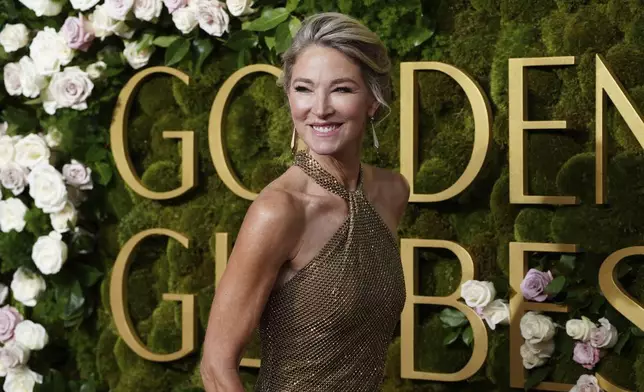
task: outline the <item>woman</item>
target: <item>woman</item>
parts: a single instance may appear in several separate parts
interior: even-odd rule
[[[308,18],[294,38],[292,46],[283,56],[283,74],[281,80],[289,102],[295,132],[306,143],[308,150],[295,153],[295,164],[263,190],[248,210],[214,299],[205,339],[201,371],[206,392],[243,392],[237,368],[252,331],[259,325],[262,352],[256,391],[300,391],[304,392],[377,391],[382,383],[387,350],[405,301],[405,287],[395,231],[409,197],[409,185],[400,174],[360,164],[362,140],[369,121],[386,106],[390,91],[390,63],[384,46],[375,34],[353,19],[338,13],[325,13]]]

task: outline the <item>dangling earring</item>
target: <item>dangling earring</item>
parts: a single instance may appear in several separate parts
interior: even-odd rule
[[[292,155],[296,155],[295,154],[297,150],[297,134],[295,126],[293,129],[292,138],[290,144]]]
[[[377,150],[379,147],[379,142],[376,134],[374,122],[374,117],[370,117],[371,124],[373,137],[374,146]]]

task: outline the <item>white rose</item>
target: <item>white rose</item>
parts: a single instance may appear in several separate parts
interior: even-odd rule
[[[47,163],[43,163],[33,168],[27,177],[29,185],[29,194],[34,199],[35,205],[46,213],[53,213],[61,211],[64,208],[67,201],[67,191],[64,182],[64,177],[52,166]]]
[[[153,21],[157,19],[160,15],[163,8],[163,4],[162,0],[134,0],[133,8],[135,17],[138,19],[146,21]]]
[[[63,35],[58,33],[52,27],[45,27],[44,30],[38,32],[36,36],[33,40],[30,46],[30,56],[35,64],[36,68],[40,74],[49,76],[59,71],[61,67],[70,63],[74,56],[74,51],[68,47],[67,43]]]
[[[84,165],[78,161],[72,158],[71,163],[63,165],[62,173],[64,177],[67,184],[74,186],[82,190],[89,190],[93,189],[93,185],[91,175],[92,172],[90,168]]]
[[[554,340],[533,344],[527,341],[520,347],[520,352],[523,362],[523,368],[530,369],[544,365],[554,352],[555,347]]]
[[[106,63],[102,61],[98,61],[96,62],[91,64],[86,68],[86,72],[90,78],[90,79],[94,80],[100,78],[100,77],[102,73],[107,67]]]
[[[585,374],[580,376],[575,385],[569,392],[601,392],[603,391],[599,385],[598,386],[598,381],[595,376]]]
[[[467,305],[473,308],[481,308],[486,306],[495,299],[496,293],[493,283],[486,281],[469,280],[462,284],[461,289],[461,296],[465,301]]]
[[[31,350],[41,350],[47,345],[49,338],[45,328],[41,325],[28,320],[24,320],[17,325],[14,333],[15,339],[17,342]]]
[[[0,369],[5,369],[8,371],[13,368],[18,367],[27,363],[30,357],[30,349],[14,339],[12,339],[3,346],[0,350]]]
[[[54,16],[59,14],[62,10],[62,8],[66,1],[42,0],[19,0],[24,6],[34,11],[37,17],[46,16]]]
[[[104,5],[106,9],[108,15],[112,18],[120,21],[124,21],[127,17],[134,4],[134,0],[105,0]]]
[[[548,341],[552,339],[556,331],[555,326],[550,317],[531,311],[524,314],[520,321],[520,327],[523,338],[533,344]]]
[[[3,305],[5,302],[8,296],[9,292],[9,287],[4,284],[0,283],[0,305]]]
[[[175,12],[177,10],[182,8],[188,4],[188,0],[163,0],[163,2],[167,8],[169,13],[171,14]],[[190,2],[193,4],[194,0]]]
[[[194,30],[198,24],[197,15],[197,8],[191,5],[186,7],[180,8],[176,10],[172,13],[172,19],[174,23],[176,28],[182,32],[183,34],[187,34]]]
[[[117,24],[123,23],[112,18],[108,15],[104,5],[98,5],[94,10],[94,12],[89,16],[89,20],[92,26],[95,36],[95,37],[103,39],[114,34]]]
[[[62,235],[56,231],[52,231],[46,236],[42,236],[38,238],[32,249],[32,259],[40,271],[46,275],[55,274],[59,272],[67,259],[68,253],[68,248],[64,241],[62,241]]]
[[[584,316],[582,316],[582,319],[572,319],[566,322],[566,332],[571,338],[585,342],[590,339],[591,330],[596,326],[591,320]]]
[[[71,3],[73,8],[81,11],[85,11],[88,10],[94,6],[99,3],[100,0],[70,0]]]
[[[15,143],[15,161],[19,164],[30,169],[41,163],[48,163],[51,153],[44,139],[36,134],[30,134]]]
[[[50,214],[50,218],[52,226],[56,232],[60,233],[64,233],[69,231],[69,223],[73,228],[77,221],[77,212],[73,204],[68,201],[62,211],[55,213]]]
[[[31,307],[36,306],[38,298],[42,292],[46,290],[46,284],[43,278],[24,267],[20,267],[15,272],[10,286],[15,300],[20,302],[27,306]]]
[[[14,161],[16,152],[15,147],[15,143],[13,137],[6,135],[2,135],[0,138],[0,166]]]
[[[249,14],[255,11],[251,8],[253,4],[253,0],[226,0],[226,4],[229,11],[232,15],[238,17],[244,15]]]
[[[29,42],[29,31],[24,24],[6,24],[0,33],[0,45],[2,45],[6,53],[8,53],[16,51],[21,48],[25,47]]]
[[[590,334],[590,342],[591,346],[598,348],[611,348],[615,346],[618,340],[619,336],[617,329],[605,318],[598,319],[600,326],[598,327],[593,325]]]
[[[151,45],[145,48],[141,48],[141,50],[136,50],[139,43],[135,41],[126,42],[124,51],[123,53],[126,59],[132,68],[137,69],[144,67],[148,62],[152,54],[155,50],[155,47]]]
[[[486,306],[482,311],[482,317],[487,323],[489,325],[490,329],[495,330],[496,325],[500,324],[507,325],[509,324],[509,319],[510,315],[509,308],[507,301],[500,299],[496,299]]]
[[[27,180],[28,170],[19,164],[13,161],[0,166],[0,182],[4,188],[11,190],[13,194],[17,196],[23,192],[25,187],[27,184]]]
[[[62,141],[63,134],[55,127],[50,127],[47,134],[43,137],[48,147],[53,148],[58,147]]]
[[[15,96],[22,95],[21,77],[20,79],[21,71],[21,66],[17,63],[8,63],[3,67],[4,81],[5,89],[9,95]]]
[[[26,224],[25,215],[28,210],[27,206],[18,198],[9,198],[9,199],[0,201],[0,230],[5,233],[9,233],[12,229],[18,232],[22,232]]]
[[[32,392],[36,383],[42,384],[43,379],[41,375],[33,371],[26,366],[20,366],[9,371],[4,382],[3,387],[4,391],[9,392]]]
[[[90,96],[94,86],[87,73],[83,71],[77,66],[68,67],[62,72],[54,74],[47,89],[43,94],[43,107],[46,112],[53,115],[58,108],[71,108],[77,110],[83,110],[87,109],[86,99]]]
[[[221,37],[225,32],[229,31],[229,17],[225,10],[225,4],[215,0],[197,0],[197,17],[199,25],[205,32],[211,35]]]
[[[5,120],[5,122],[0,123],[0,136],[2,136],[6,135],[8,128],[8,124]]]
[[[35,98],[40,95],[41,90],[45,88],[47,83],[46,79],[40,74],[31,58],[27,56],[23,56],[19,61],[21,69],[20,78],[22,90],[22,94],[26,97],[31,98]]]

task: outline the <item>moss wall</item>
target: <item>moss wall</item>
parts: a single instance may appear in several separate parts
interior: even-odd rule
[[[599,296],[596,275],[600,260],[619,248],[644,244],[644,154],[618,113],[609,108],[608,205],[594,206],[594,54],[603,54],[639,108],[644,109],[644,6],[640,0],[431,0],[308,0],[300,2],[297,12],[304,15],[323,10],[341,11],[357,17],[378,33],[390,49],[394,62],[395,91],[399,91],[398,66],[401,61],[435,60],[449,63],[469,72],[482,85],[493,103],[494,141],[484,167],[474,183],[455,199],[438,204],[411,203],[400,227],[400,237],[453,240],[467,248],[480,268],[479,280],[507,281],[509,241],[577,242],[587,253],[580,256],[577,284],[590,298]],[[164,202],[143,200],[117,180],[108,194],[115,223],[103,232],[103,250],[108,268],[123,243],[141,230],[159,226],[181,232],[192,240],[188,251],[174,241],[149,239],[139,250],[128,282],[131,313],[144,342],[155,352],[172,352],[180,346],[180,307],[160,300],[162,292],[195,293],[198,297],[199,337],[201,341],[213,295],[215,232],[229,232],[234,239],[249,202],[234,196],[216,176],[208,150],[207,129],[210,106],[221,84],[236,68],[235,54],[220,50],[187,85],[167,77],[151,78],[139,92],[130,120],[129,140],[135,165],[147,186],[160,192],[179,185],[180,146],[160,136],[164,129],[193,129],[198,139],[199,188],[181,199]],[[226,147],[239,178],[251,190],[258,191],[290,165],[289,141],[291,129],[287,105],[272,76],[247,77],[236,90],[225,121]],[[472,110],[461,89],[444,74],[424,72],[419,75],[419,171],[414,182],[418,192],[438,192],[453,183],[466,166],[473,142]],[[109,315],[107,278],[102,287],[103,307],[99,309],[98,330],[75,339],[73,349],[82,362],[81,373],[97,371],[102,384],[117,392],[202,392],[198,368],[199,353],[171,364],[152,363],[136,357],[117,335]],[[529,119],[566,119],[575,131],[531,132],[527,148],[530,194],[579,195],[583,204],[571,207],[509,205],[508,191],[508,58],[513,57],[573,55],[579,58],[577,67],[529,69]],[[398,339],[391,346],[384,391],[507,391],[508,387],[508,330],[490,331],[489,361],[472,379],[451,385],[400,379]],[[464,364],[472,351],[462,343],[443,346],[444,331],[436,309],[422,309],[417,328],[417,369],[452,373]],[[453,255],[424,251],[420,252],[421,294],[446,295],[456,289],[461,272]],[[644,390],[644,345],[641,338],[632,337],[620,354],[605,358],[598,369],[630,389]],[[399,102],[396,97],[391,115],[378,127],[381,148],[377,153],[366,136],[363,161],[396,170],[399,165]],[[644,303],[644,266],[641,258],[631,257],[621,279],[632,295]],[[623,331],[630,325],[606,303],[591,309],[589,301],[580,301],[571,317],[584,313],[596,319],[605,313]],[[583,369],[562,355],[551,378],[556,381],[574,382]],[[417,24],[432,24],[435,35],[418,47],[409,38]],[[251,390],[257,371],[245,368],[242,373],[247,390]],[[256,339],[246,355],[258,356]],[[264,62],[262,53],[253,53],[253,62]],[[93,345],[97,347],[94,360],[90,360]]]

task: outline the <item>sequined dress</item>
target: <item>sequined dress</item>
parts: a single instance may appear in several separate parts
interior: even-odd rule
[[[361,166],[358,185],[355,191],[348,191],[308,153],[301,151],[296,154],[294,163],[323,188],[345,199],[349,207],[348,215],[341,226],[313,259],[280,288],[271,294],[260,320],[261,364],[255,392],[372,392],[379,391],[384,377],[384,369],[388,348],[406,299],[405,285],[397,240],[365,196],[362,181],[363,174]]]

